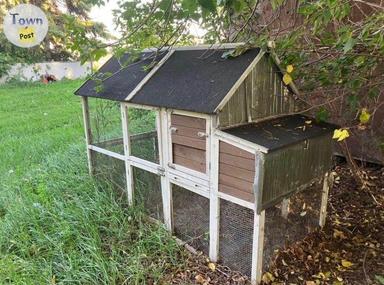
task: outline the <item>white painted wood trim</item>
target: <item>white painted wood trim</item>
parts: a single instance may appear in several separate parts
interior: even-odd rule
[[[262,199],[264,188],[264,168],[265,158],[264,153],[255,151],[255,174],[253,187],[255,202],[255,211],[258,215],[259,214],[261,206]]]
[[[128,102],[122,102],[126,107],[131,108],[135,108],[149,110],[157,111],[161,108],[158,107],[146,105],[137,104]]]
[[[218,138],[212,135],[214,129],[215,123],[215,117],[211,117],[208,121],[209,121],[209,129],[210,145],[207,146],[207,149],[210,149],[209,156],[207,162],[207,169],[209,165],[210,199],[210,211],[209,228],[210,232],[209,255],[211,261],[217,262],[219,257],[219,242],[220,208],[220,201],[218,195],[218,187],[219,157],[219,142]]]
[[[88,145],[88,149],[101,153],[106,155],[123,161],[125,160],[125,156],[121,154],[116,153],[102,148],[98,147],[94,145]]]
[[[289,209],[290,199],[288,198],[284,198],[281,205],[281,214],[284,219],[287,219],[288,217]]]
[[[188,177],[192,177],[207,181],[208,181],[209,177],[208,174],[197,171],[177,164],[169,163],[168,165],[171,169],[184,173],[188,173]],[[207,166],[206,166],[207,168],[209,167]]]
[[[194,112],[181,110],[175,109],[170,109],[170,113],[173,114],[178,115],[182,115],[192,117],[206,119],[207,121],[212,116],[207,114]]]
[[[130,164],[135,167],[145,170],[158,175],[163,175],[164,172],[161,166],[155,163],[133,156],[130,156],[129,159]]]
[[[211,155],[211,136],[212,138],[211,131],[211,117],[210,117],[206,119],[206,123],[205,132],[207,135],[205,138],[206,142],[205,159],[206,157],[206,169],[205,173],[207,177],[207,180],[210,180],[210,173]]]
[[[216,108],[215,111],[216,113],[220,111],[225,105],[228,101],[233,95],[239,87],[244,81],[245,79],[256,65],[261,59],[264,55],[266,51],[261,50],[260,51],[253,61],[250,64],[236,82],[225,96],[223,99]]]
[[[221,199],[223,199],[241,206],[249,209],[254,210],[255,206],[254,203],[249,202],[236,197],[230,195],[222,192],[218,192],[218,197]]]
[[[268,153],[268,149],[262,146],[248,141],[232,135],[224,132],[220,130],[216,129],[214,132],[214,135],[219,137],[222,141],[235,145],[235,146],[247,151],[250,152],[254,153],[256,151],[254,150],[259,151],[263,153]]]
[[[82,107],[84,131],[85,135],[85,139],[87,151],[87,157],[89,173],[91,176],[93,173],[93,160],[92,153],[89,147],[90,144],[91,146],[92,140],[92,136],[90,124],[89,108],[88,99],[87,97],[81,97],[81,101]]]
[[[189,191],[193,192],[209,199],[210,197],[209,190],[206,186],[197,184],[191,181],[189,181],[184,179],[180,179],[171,174],[170,175],[169,179],[171,183],[186,189]]]
[[[328,171],[324,176],[322,192],[321,201],[320,213],[319,220],[319,226],[322,227],[325,225],[327,213],[327,209],[329,190],[332,188],[334,179],[333,175],[331,172],[329,175]]]
[[[255,210],[254,221],[253,243],[252,248],[252,257],[251,280],[251,284],[256,285],[260,283],[262,276],[262,264],[264,245],[264,237],[265,215],[265,211],[263,211],[258,215]]]
[[[167,135],[168,127],[168,122],[166,110],[162,108],[159,113],[158,122],[158,128],[160,132],[159,139],[160,164],[164,170],[164,174],[161,178],[161,186],[163,206],[163,210],[164,222],[168,231],[173,232],[173,223],[172,219],[173,215],[172,210],[173,209],[171,185],[170,183],[168,169],[167,164],[168,166],[168,144],[169,144]]]
[[[208,190],[209,186],[209,182],[207,179],[203,179],[190,175],[189,176],[188,170],[190,169],[186,168],[184,168],[188,171],[181,171],[177,169],[168,168],[170,176],[171,175],[177,177],[178,180],[184,180],[189,181],[195,184],[201,185],[207,188]]]
[[[152,68],[152,69],[141,81],[129,94],[125,99],[125,101],[130,101],[137,92],[142,89],[142,88],[150,79],[158,70],[168,59],[174,52],[174,50],[170,50],[156,65],[156,66]]]
[[[131,207],[133,205],[134,201],[134,190],[133,169],[129,161],[130,149],[130,145],[129,134],[128,123],[129,125],[128,118],[128,109],[126,105],[122,103],[121,104],[121,112],[122,120],[123,138],[124,145],[125,159],[125,163],[126,183],[127,193],[128,203]]]

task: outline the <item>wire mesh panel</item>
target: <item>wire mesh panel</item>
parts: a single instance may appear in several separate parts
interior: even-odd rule
[[[124,161],[115,158],[93,151],[92,150],[92,155],[94,172],[95,176],[101,180],[99,181],[106,181],[112,185],[118,191],[122,194],[126,195],[126,178],[125,165]]]
[[[253,232],[254,218],[254,211],[228,201],[221,199],[220,202],[220,222],[219,245],[219,256],[222,263],[228,266],[232,269],[240,272],[248,276],[251,276],[252,258]]]
[[[138,168],[133,167],[134,191],[135,204],[141,207],[146,211],[149,216],[163,222],[163,209],[162,194],[161,189],[160,176]]]
[[[173,214],[174,232],[176,236],[196,249],[202,251],[207,255],[209,252],[209,199],[206,198],[188,190],[172,184],[173,210]]]
[[[265,227],[263,261],[263,267],[264,271],[267,271],[269,266],[273,263],[279,249],[302,239],[309,233],[315,230],[319,224],[319,220],[321,201],[321,185],[315,184],[309,188],[294,194],[289,198],[288,215],[286,219],[282,217],[282,210],[283,204],[282,202],[265,210]]]
[[[88,103],[89,101],[90,126],[92,135],[92,144],[100,147],[117,153],[124,154],[124,149],[122,129],[121,112],[120,107],[120,103],[118,102],[107,100],[93,98],[89,98]]]
[[[134,108],[130,107],[128,110],[128,118],[129,124],[128,124],[131,147],[131,155],[136,157],[150,161],[155,163],[159,163],[159,155],[158,142],[156,120],[156,111]]]

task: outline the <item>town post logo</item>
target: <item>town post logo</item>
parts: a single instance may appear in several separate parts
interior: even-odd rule
[[[44,39],[48,31],[48,20],[46,16],[42,10],[36,6],[31,4],[21,4],[16,6],[7,12],[6,13],[3,24],[4,33],[8,40],[15,45],[20,47],[27,48],[35,46],[41,43]]]

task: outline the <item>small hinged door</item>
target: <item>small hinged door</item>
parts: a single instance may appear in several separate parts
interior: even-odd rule
[[[172,148],[172,164],[179,165],[202,173],[206,173],[206,142],[208,135],[206,127],[206,119],[202,118],[176,114],[172,114],[170,128]]]

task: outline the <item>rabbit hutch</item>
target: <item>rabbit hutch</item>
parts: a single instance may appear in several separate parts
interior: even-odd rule
[[[284,73],[279,67],[277,60],[272,54],[257,48],[250,49],[238,57],[226,57],[237,45],[228,45],[170,48],[162,50],[147,50],[135,56],[127,54],[107,61],[93,77],[85,82],[74,94],[81,96],[90,173],[110,181],[127,195],[128,203],[142,206],[148,216],[161,222],[175,236],[192,247],[207,254],[212,262],[217,261],[250,277],[253,284],[260,282],[262,274],[274,260],[276,250],[303,237],[307,233],[325,222],[328,193],[331,182],[328,172],[332,163],[332,135],[334,128],[331,124],[317,122],[312,118],[298,114],[304,107],[293,83],[285,85],[282,80]]]

